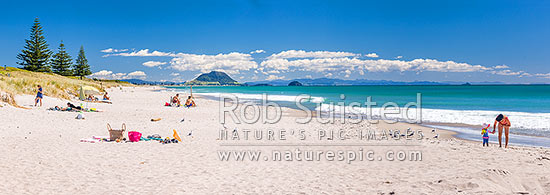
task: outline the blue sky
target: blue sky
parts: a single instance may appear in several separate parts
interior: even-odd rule
[[[192,79],[202,72],[214,70],[223,70],[240,82],[271,79],[315,78],[324,77],[347,79],[383,79],[401,81],[427,80],[432,81],[497,81],[509,83],[550,83],[550,3],[542,1],[258,1],[73,1],[52,3],[43,1],[3,2],[0,11],[0,65],[16,66],[16,56],[24,45],[34,18],[39,17],[51,48],[55,50],[62,39],[73,58],[77,55],[80,44],[84,46],[95,77],[104,78],[140,78],[148,80],[184,81]]]

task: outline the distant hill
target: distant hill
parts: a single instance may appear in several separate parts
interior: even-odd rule
[[[289,83],[288,86],[303,86],[303,84],[297,81],[293,81]]]
[[[182,82],[178,83],[176,82],[166,81],[168,82],[152,81],[147,81],[139,79],[124,79],[126,80],[121,80],[132,84],[139,85],[180,85],[185,84]]]
[[[191,81],[185,82],[185,85],[242,85],[239,83],[230,77],[230,76],[223,72],[215,71],[211,71],[210,73],[206,73],[202,74],[195,79]]]
[[[280,80],[264,81],[248,82],[244,85],[254,86],[252,85],[267,84],[277,86],[284,86],[288,85],[292,81],[296,81],[306,86],[322,86],[345,85],[448,85],[448,83],[443,83],[427,81],[400,82],[400,81],[376,80],[360,79],[352,80],[348,80],[325,78],[319,78],[315,79],[302,79],[284,80]]]

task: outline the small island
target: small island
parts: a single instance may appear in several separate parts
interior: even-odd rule
[[[303,86],[303,84],[297,81],[293,81],[289,83],[288,86]]]

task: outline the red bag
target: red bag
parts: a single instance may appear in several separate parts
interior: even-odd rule
[[[134,131],[130,131],[129,133],[128,131],[128,136],[130,141],[132,142],[136,142],[140,141],[140,139],[142,135],[140,132]]]

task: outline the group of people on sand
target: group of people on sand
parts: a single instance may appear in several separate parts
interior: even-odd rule
[[[192,95],[189,95],[184,105],[183,106],[188,108],[192,107],[196,107],[197,105],[194,100]],[[179,98],[179,94],[176,94],[173,98],[172,96],[171,104],[177,106],[177,107],[181,106],[181,102]]]
[[[37,85],[38,88],[36,97],[35,98],[34,102],[36,103],[34,105],[36,108],[37,104],[39,104],[41,108],[42,104],[42,100],[44,95],[43,94],[43,89],[41,85]],[[89,95],[86,99],[86,100],[91,101],[98,101],[100,100],[92,95]],[[105,91],[104,95],[103,93],[103,101],[109,101],[111,100],[109,96],[108,97],[108,92]],[[69,102],[68,104],[70,104]]]

